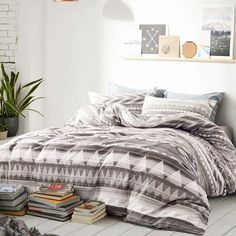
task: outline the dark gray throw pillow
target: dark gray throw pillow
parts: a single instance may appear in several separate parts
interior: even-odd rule
[[[211,114],[210,119],[211,121],[215,122],[216,118],[216,116],[219,106],[222,101],[224,97],[225,93],[221,92],[216,92],[204,94],[192,94],[178,93],[167,91],[164,93],[164,97],[167,99],[171,99],[188,100],[204,100],[209,99],[207,100],[212,100],[216,101],[216,103],[212,108],[213,110]]]

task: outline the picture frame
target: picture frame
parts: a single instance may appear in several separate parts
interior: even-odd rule
[[[233,59],[234,34],[234,6],[227,6],[224,5],[220,6],[206,6],[202,7],[201,12],[202,23],[201,28],[203,30],[210,30],[211,32],[210,56],[210,58],[217,59]]]
[[[168,35],[160,35],[159,38],[159,57],[166,58],[179,58],[180,54],[180,36],[172,35],[166,36]]]
[[[142,55],[146,54],[147,55],[158,55],[159,53],[159,36],[162,35],[166,35],[167,33],[167,25],[165,24],[140,24],[139,27],[142,33],[141,52]]]

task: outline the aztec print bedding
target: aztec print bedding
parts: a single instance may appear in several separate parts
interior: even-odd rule
[[[0,181],[19,182],[28,186],[31,191],[42,182],[69,182],[74,183],[78,193],[83,199],[93,199],[103,201],[107,204],[110,214],[123,216],[126,221],[157,228],[187,232],[202,235],[205,231],[209,214],[209,205],[207,196],[214,196],[223,195],[234,192],[236,188],[236,153],[235,148],[223,132],[214,124],[199,116],[184,114],[154,117],[138,115],[130,112],[124,107],[116,104],[111,108],[120,126],[101,126],[101,111],[92,109],[86,108],[87,117],[83,113],[83,108],[80,112],[79,124],[71,122],[60,128],[52,128],[30,133],[20,136],[0,147]],[[93,125],[97,122],[100,126],[89,125],[89,117]],[[84,116],[87,120],[83,121]]]

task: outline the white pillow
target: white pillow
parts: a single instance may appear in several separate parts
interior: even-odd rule
[[[210,119],[214,107],[216,103],[216,101],[212,100],[203,100],[199,101],[195,100],[188,100],[168,99],[164,99],[150,96],[146,96],[144,101],[142,113],[144,115],[166,115],[170,114],[189,113],[194,113],[202,116],[208,119]]]

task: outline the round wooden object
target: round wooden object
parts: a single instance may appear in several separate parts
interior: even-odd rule
[[[197,53],[197,46],[194,42],[190,41],[188,41],[184,43],[182,47],[182,53],[185,58],[193,58]]]

